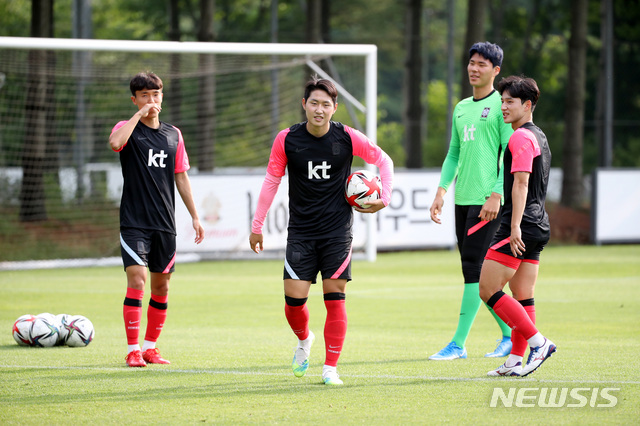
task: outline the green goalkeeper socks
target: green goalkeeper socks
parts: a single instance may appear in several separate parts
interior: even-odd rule
[[[496,314],[492,308],[485,303],[485,305],[490,312],[492,314],[501,330],[503,336],[508,337],[512,336],[511,335],[511,328]]]
[[[479,309],[481,302],[479,294],[479,283],[464,283],[464,290],[462,299],[458,324],[453,340],[460,348],[464,348],[469,333]]]

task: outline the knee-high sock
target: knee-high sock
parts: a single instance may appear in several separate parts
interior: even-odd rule
[[[460,347],[464,348],[469,333],[479,309],[481,303],[481,299],[479,295],[479,283],[465,283],[461,306],[457,329],[452,340]]]
[[[158,296],[152,294],[149,303],[147,314],[147,325],[145,337],[145,341],[153,342],[157,341],[163,328],[167,316],[168,296]]]
[[[123,315],[128,345],[137,345],[139,342],[139,332],[142,313],[142,299],[144,294],[144,290],[138,290],[131,288],[127,288],[126,296],[124,300]]]
[[[336,367],[341,353],[347,330],[347,317],[344,293],[328,293],[324,295],[324,301],[327,312],[324,331],[326,357],[325,360],[325,365]]]
[[[309,312],[306,304],[307,298],[294,298],[285,296],[285,316],[292,330],[299,340],[304,340],[308,338],[309,334]]]
[[[496,321],[496,322],[501,330],[502,335],[507,337],[512,335],[512,331],[510,327],[496,314],[492,308],[485,304],[485,305]]]
[[[528,346],[528,342],[520,332],[515,329],[512,334],[512,347],[511,354],[516,355],[523,357],[525,353]],[[519,301],[522,306],[531,320],[532,323],[535,324],[536,316],[535,310],[534,299],[532,298]]]
[[[512,297],[499,290],[486,302],[495,311],[497,315],[507,323],[514,331],[518,331],[527,340],[536,334],[538,331],[522,305]]]

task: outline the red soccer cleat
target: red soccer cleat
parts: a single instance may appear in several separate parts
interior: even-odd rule
[[[125,358],[126,362],[129,367],[146,367],[146,363],[143,358],[142,354],[140,350],[134,350],[129,353]]]
[[[152,348],[154,349],[148,349],[142,353],[142,359],[148,363],[159,364],[170,364],[170,361],[166,360],[167,359],[162,358],[157,348]]]

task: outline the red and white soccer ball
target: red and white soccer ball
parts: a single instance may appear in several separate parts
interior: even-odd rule
[[[36,320],[36,316],[29,314],[20,316],[15,322],[12,329],[12,333],[15,340],[20,346],[31,346],[32,342],[30,336],[30,332],[32,324]]]
[[[74,315],[67,319],[68,321],[64,326],[66,329],[68,334],[66,338],[66,345],[73,347],[81,347],[86,346],[93,340],[95,333],[93,324],[89,319],[81,315]]]
[[[373,173],[367,170],[358,170],[350,175],[347,179],[345,186],[345,197],[347,201],[351,206],[365,208],[369,207],[370,201],[380,199],[381,195],[382,187],[381,181],[379,177]]]

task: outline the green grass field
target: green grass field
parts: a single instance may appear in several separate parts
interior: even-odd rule
[[[322,333],[325,312],[319,287],[314,287],[310,297],[311,327],[317,337],[308,374],[299,380],[289,371],[295,340],[283,316],[282,261],[227,261],[178,265],[172,281],[169,317],[157,346],[172,365],[133,369],[125,367],[126,342],[121,319],[126,277],[120,267],[0,272],[0,412],[1,424],[76,424],[103,423],[128,424],[263,423],[296,424],[402,424],[411,423],[506,424],[512,423],[637,424],[640,414],[640,246],[548,246],[543,255],[535,297],[539,329],[558,345],[558,352],[528,378],[488,378],[485,373],[504,361],[482,357],[494,348],[500,332],[487,310],[482,307],[467,343],[469,359],[444,362],[426,360],[453,336],[462,289],[458,252],[442,251],[380,254],[375,264],[359,261],[353,263],[354,280],[348,285],[349,330],[338,369],[346,385],[326,388],[319,379],[324,356]],[[20,348],[11,337],[12,322],[23,313],[83,314],[95,324],[96,339],[86,348]],[[538,407],[535,397],[542,389],[567,388],[589,400],[584,407],[569,407],[581,400],[569,398],[561,408]],[[511,389],[533,388],[523,391],[535,407],[489,407],[496,387],[508,394]],[[609,402],[598,393],[604,388],[614,388],[615,407],[596,407]]]

